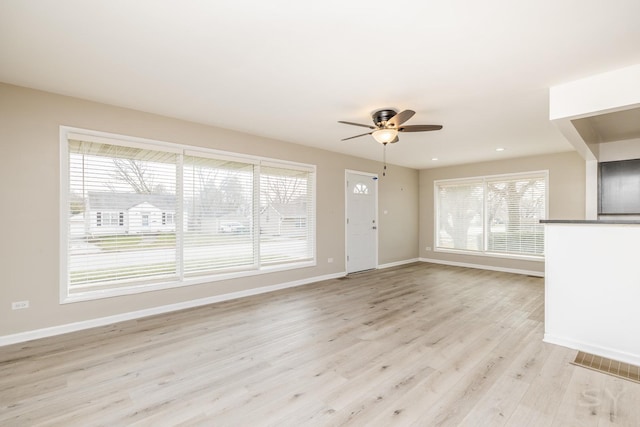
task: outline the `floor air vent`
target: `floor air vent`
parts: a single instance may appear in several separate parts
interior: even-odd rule
[[[638,383],[640,383],[640,367],[602,357],[579,351],[573,363],[574,365],[579,366],[599,372],[607,374]]]

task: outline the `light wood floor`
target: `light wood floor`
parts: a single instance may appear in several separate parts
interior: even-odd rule
[[[282,291],[31,342],[0,348],[0,426],[181,425],[259,426],[340,425],[367,426],[413,425],[420,426],[640,426],[640,385],[570,365],[576,351],[543,343],[543,279],[509,274],[427,264],[414,265],[371,272]]]

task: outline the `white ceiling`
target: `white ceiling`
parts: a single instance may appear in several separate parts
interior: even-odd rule
[[[382,149],[370,136],[344,142],[339,139],[362,133],[364,129],[337,123],[338,119],[369,124],[371,111],[384,107],[415,110],[417,114],[406,124],[443,124],[443,131],[401,135],[401,141],[387,149],[388,162],[415,168],[424,168],[569,150],[573,149],[548,119],[548,88],[554,85],[640,63],[640,0],[522,0],[516,1],[426,0],[325,0],[318,2],[283,0],[260,1],[168,0],[1,0],[0,5],[0,81],[194,121],[377,160],[381,159]]]

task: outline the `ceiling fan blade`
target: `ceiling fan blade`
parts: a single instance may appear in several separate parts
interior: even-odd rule
[[[350,122],[344,121],[338,121],[338,123],[346,124],[351,125],[363,127],[366,127],[372,129],[376,129],[376,127],[369,125],[362,124]]]
[[[344,141],[360,137],[367,135],[371,135],[372,132],[367,132],[369,133],[366,133],[350,137],[342,139],[341,141]]]
[[[387,126],[398,127],[403,123],[410,119],[415,113],[415,111],[411,110],[405,110],[400,112],[387,121]]]
[[[409,126],[405,126],[398,128],[399,133],[400,132],[416,132],[431,131],[440,130],[444,127],[441,125],[407,125]]]

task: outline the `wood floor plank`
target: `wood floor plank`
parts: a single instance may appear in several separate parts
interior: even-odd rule
[[[424,263],[363,273],[300,287],[112,325],[0,348],[0,426],[201,426],[392,426],[631,426],[640,425],[640,385],[572,366],[575,351],[543,343],[544,288],[542,279],[520,275]]]

